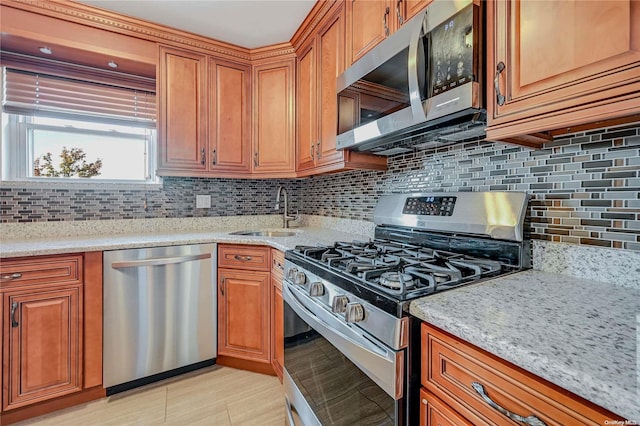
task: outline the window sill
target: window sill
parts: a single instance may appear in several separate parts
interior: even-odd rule
[[[162,183],[148,183],[120,181],[84,181],[60,179],[46,180],[0,180],[0,187],[5,188],[32,188],[55,189],[86,189],[109,190],[145,190],[158,191],[162,189]]]

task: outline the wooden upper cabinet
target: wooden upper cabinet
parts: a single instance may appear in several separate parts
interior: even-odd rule
[[[397,4],[396,12],[403,18],[399,18],[399,22],[401,25],[405,22],[413,17],[424,8],[434,0],[399,0]]]
[[[336,150],[337,120],[337,88],[336,83],[337,77],[345,70],[345,63],[344,59],[345,53],[344,43],[345,37],[345,14],[343,6],[326,19],[321,27],[317,36],[317,44],[319,64],[318,82],[319,110],[319,147],[316,151],[318,165],[333,163],[343,159],[345,152]]]
[[[320,22],[316,31],[298,50],[298,78],[297,97],[298,160],[297,169],[300,176],[333,172],[350,169],[386,169],[386,157],[340,150],[336,150],[336,138],[338,130],[337,97],[336,79],[345,69],[345,5],[340,3],[330,9]]]
[[[214,172],[238,172],[245,175],[249,174],[251,169],[250,162],[251,153],[250,124],[249,108],[250,104],[250,70],[249,66],[222,61],[210,58],[209,65],[210,92],[209,113],[210,123],[209,130],[210,152],[211,156],[209,167]]]
[[[294,103],[295,81],[295,59],[286,59],[280,61],[253,66],[253,148],[252,173],[264,177],[295,177],[295,112]]]
[[[312,38],[297,52],[297,96],[296,109],[297,131],[297,168],[298,172],[303,172],[308,170],[312,170],[315,166],[316,152],[319,142],[318,137],[318,118],[317,89],[316,78],[317,74],[316,63],[316,39]]]
[[[396,30],[398,26],[395,7],[395,2],[390,0],[346,0],[347,38],[347,46],[348,63],[352,64]]]
[[[248,177],[250,173],[251,140],[250,135],[250,66],[217,59],[194,52],[160,46],[159,87],[159,175],[166,175]]]
[[[640,111],[640,2],[630,0],[591,2],[572,0],[553,2],[496,0],[487,3],[487,71],[490,78],[494,78],[503,99],[499,99],[492,80],[488,86],[488,119],[487,138],[493,140],[517,141],[536,140],[526,135],[635,114]],[[539,143],[545,140],[544,135],[540,135]]]
[[[159,161],[158,174],[163,175],[182,171],[187,172],[206,172],[207,168],[208,143],[207,138],[207,80],[206,76],[207,64],[207,56],[196,53],[164,46],[160,46],[159,70],[157,87],[159,94],[158,137]]]

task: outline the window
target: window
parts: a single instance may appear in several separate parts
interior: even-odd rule
[[[3,68],[2,120],[3,124],[2,153],[2,177],[6,180],[58,180],[65,179],[152,183],[156,181],[154,174],[155,168],[156,125],[155,120],[155,94],[144,90],[126,88],[32,72]]]

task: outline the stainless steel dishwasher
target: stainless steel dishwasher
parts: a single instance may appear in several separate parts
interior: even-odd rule
[[[104,306],[103,385],[107,390],[107,394],[111,394],[167,377],[215,363],[217,326],[216,277],[216,244],[197,244],[189,245],[108,251],[104,251]]]

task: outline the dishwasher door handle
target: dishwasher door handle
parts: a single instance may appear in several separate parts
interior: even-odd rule
[[[202,253],[204,254],[181,256],[175,257],[153,258],[141,260],[116,262],[112,262],[111,267],[114,269],[118,269],[135,267],[158,266],[182,263],[211,258],[211,253]]]

